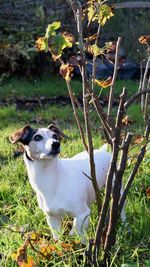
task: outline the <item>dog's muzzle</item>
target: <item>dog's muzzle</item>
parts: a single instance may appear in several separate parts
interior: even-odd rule
[[[60,153],[60,143],[57,141],[56,141],[52,143],[51,148],[50,155],[58,155],[56,154]]]
[[[49,150],[48,148],[49,152],[47,154],[43,153],[41,154],[40,158],[43,159],[48,159],[48,158],[57,156],[60,152],[60,143],[57,141],[53,141],[55,142],[51,143]]]

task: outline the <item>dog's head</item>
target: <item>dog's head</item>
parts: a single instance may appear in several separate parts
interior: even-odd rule
[[[22,128],[15,131],[9,138],[10,142],[13,144],[20,142],[23,146],[29,158],[33,160],[38,159],[48,159],[57,156],[60,152],[60,140],[63,138],[67,138],[67,136],[59,129],[54,125],[52,124],[45,128],[34,129],[27,125]]]

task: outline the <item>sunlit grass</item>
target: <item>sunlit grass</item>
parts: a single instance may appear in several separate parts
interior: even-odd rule
[[[45,77],[47,78],[37,79],[28,80],[21,78],[12,78],[5,81],[4,81],[2,85],[0,85],[0,98],[11,97],[22,97],[26,96],[27,98],[32,97],[46,97],[48,98],[60,95],[67,96],[68,92],[65,81],[60,77]],[[130,80],[119,80],[116,82],[115,89],[115,96],[118,96],[122,91],[122,87],[126,87],[128,95],[129,96],[131,95],[138,90],[138,82],[137,82]],[[74,78],[71,83],[71,85],[76,95],[82,95],[82,85],[80,79]],[[102,96],[105,95],[109,94],[109,86],[108,88],[102,90]],[[101,87],[96,86],[95,90],[99,95],[100,88]]]
[[[11,97],[22,97],[26,96],[27,98],[34,97],[46,97],[48,98],[60,95],[68,95],[68,93],[65,81],[60,77],[45,77],[47,78],[40,79],[26,80],[22,78],[17,78],[19,79],[13,78],[9,79],[5,81],[4,82],[0,87],[0,98]],[[74,81],[73,79],[72,85],[76,94],[81,94],[82,90],[82,86],[80,81],[75,79]]]

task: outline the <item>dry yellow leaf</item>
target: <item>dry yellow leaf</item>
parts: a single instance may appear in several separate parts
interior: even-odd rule
[[[110,77],[106,80],[99,80],[95,79],[94,82],[94,83],[103,88],[106,88],[112,85],[112,77]]]

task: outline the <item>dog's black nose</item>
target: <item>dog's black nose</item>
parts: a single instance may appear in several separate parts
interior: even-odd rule
[[[52,148],[55,150],[59,149],[60,147],[60,143],[58,142],[53,142],[52,144]]]

